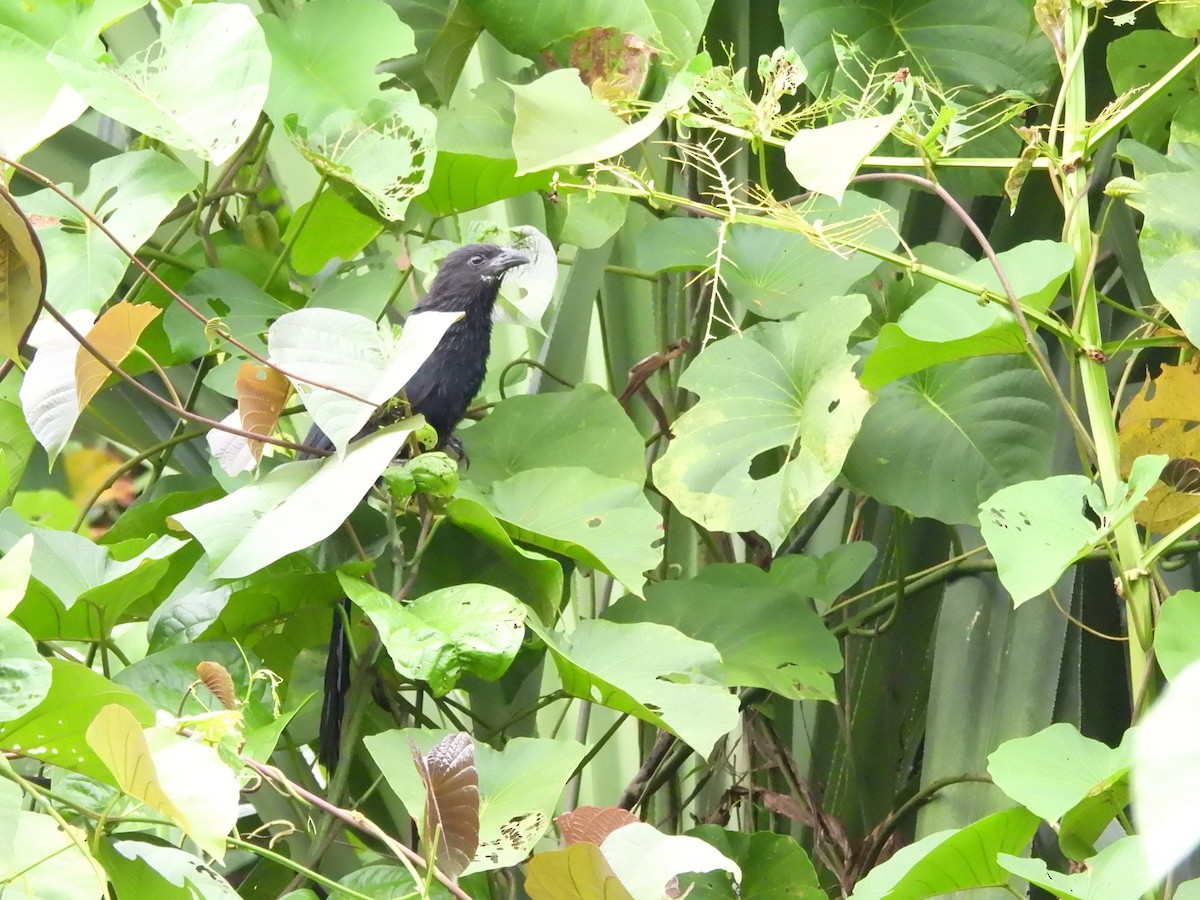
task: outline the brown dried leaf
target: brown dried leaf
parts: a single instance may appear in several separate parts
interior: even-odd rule
[[[422,755],[416,745],[411,745],[415,764],[426,789],[426,804],[423,837],[427,843],[438,836],[436,855],[438,869],[454,879],[472,862],[479,844],[479,814],[480,794],[472,740],[468,734],[460,732],[448,736],[431,748],[428,754]]]
[[[87,335],[88,341],[110,362],[119,365],[135,347],[142,332],[161,313],[160,309],[148,303],[135,305],[122,301],[109,309],[97,320]],[[84,410],[110,375],[110,371],[96,356],[81,346],[76,354],[75,373],[76,394],[80,411]]]
[[[583,842],[587,842],[600,845],[611,832],[625,825],[638,822],[637,817],[627,810],[617,807],[605,807],[583,806],[559,816],[554,820],[561,832],[564,843],[568,846]]]
[[[46,280],[45,262],[41,246],[30,222],[23,214],[8,191],[0,183],[0,353],[13,360],[19,359],[19,349],[32,326],[44,297]]]
[[[285,405],[291,389],[288,380],[276,370],[260,364],[245,362],[240,366],[235,386],[242,429],[267,437],[272,432]],[[252,440],[248,442],[256,462],[261,459],[264,443]]]
[[[219,663],[211,661],[201,661],[196,667],[201,681],[216,697],[221,704],[228,710],[234,710],[237,706],[236,689],[232,678],[228,671]]]
[[[1158,378],[1147,382],[1121,414],[1119,433],[1122,472],[1127,476],[1134,460],[1142,455],[1165,454],[1172,460],[1161,477],[1135,511],[1135,520],[1153,532],[1167,533],[1200,511],[1200,496],[1181,479],[1187,479],[1188,462],[1200,459],[1200,374],[1195,365],[1189,363],[1179,366],[1163,366]]]

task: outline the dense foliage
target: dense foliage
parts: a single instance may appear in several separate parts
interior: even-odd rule
[[[1200,1],[738,0],[0,0],[0,481],[0,896],[40,898],[665,898],[916,900],[953,893],[1111,900],[1200,896],[1188,860],[1200,839],[1200,594],[1195,587],[1200,511],[1200,160]],[[505,280],[485,387],[463,426],[458,464],[396,396],[456,318],[452,312],[405,318],[451,249],[478,240],[519,245],[533,261]],[[328,633],[345,597],[354,661],[340,761],[328,772],[314,758]],[[328,458],[295,459],[313,421],[337,448]]]

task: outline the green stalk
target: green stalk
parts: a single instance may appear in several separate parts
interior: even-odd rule
[[[1093,244],[1087,188],[1087,168],[1080,157],[1087,149],[1087,130],[1085,68],[1082,62],[1067,72],[1063,87],[1063,160],[1079,160],[1065,175],[1064,184],[1066,218],[1063,238],[1071,247],[1075,258],[1071,276],[1073,295],[1079,305],[1079,336],[1083,351],[1103,345],[1098,308],[1098,298],[1089,265]],[[1131,698],[1145,694],[1147,702],[1154,698],[1153,671],[1149,651],[1152,638],[1150,580],[1143,574],[1143,551],[1135,522],[1130,518],[1114,527],[1117,574],[1124,589],[1129,625],[1128,655]],[[1097,456],[1097,468],[1106,499],[1111,503],[1121,495],[1120,453],[1104,365],[1083,352],[1078,355],[1080,381]],[[1064,31],[1066,54],[1069,59],[1087,38],[1087,12],[1080,4],[1072,2]]]

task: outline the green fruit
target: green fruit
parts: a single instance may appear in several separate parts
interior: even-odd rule
[[[393,499],[399,505],[405,504],[416,491],[416,483],[413,475],[406,466],[396,465],[388,468],[382,475],[386,488]]]
[[[438,435],[435,429],[430,424],[425,424],[413,433],[413,437],[421,448],[427,451],[432,450],[438,445]]]
[[[453,496],[458,485],[458,468],[456,462],[443,452],[424,453],[410,461],[407,468],[415,481],[417,491],[437,498],[448,498]]]

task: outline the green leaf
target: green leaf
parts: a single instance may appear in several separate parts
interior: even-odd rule
[[[736,894],[728,876],[720,872],[681,878],[680,887],[693,900],[825,900],[827,895],[820,887],[814,867],[808,856],[790,836],[765,832],[749,833],[727,830],[715,825],[703,825],[688,831],[689,835],[702,839],[740,866],[743,876]]]
[[[516,596],[544,619],[552,619],[563,599],[563,570],[559,563],[538,552],[516,545],[495,517],[482,504],[458,496],[447,505],[446,512],[449,522],[435,532],[422,557],[430,562],[423,566],[414,590],[419,593],[469,581],[492,584]]]
[[[1195,814],[1194,798],[1200,794],[1200,723],[1195,710],[1200,707],[1200,664],[1191,664],[1176,676],[1165,692],[1141,720],[1134,735],[1132,779],[1134,820],[1138,823],[1151,873],[1161,879],[1191,853],[1200,841],[1200,821]]]
[[[836,34],[869,61],[877,61],[889,71],[902,67],[946,85],[973,85],[987,90],[1014,89],[1037,95],[1047,87],[1055,59],[1050,45],[1034,24],[1029,5],[1021,0],[996,0],[985,5],[966,0],[934,0],[907,8],[899,16],[892,0],[782,0],[779,11],[784,31],[784,45],[797,50],[809,72],[808,82],[815,94],[823,92],[838,70]],[[972,36],[964,43],[963,34]]]
[[[936,284],[900,315],[898,323],[882,326],[877,345],[868,358],[863,371],[863,385],[875,389],[901,376],[947,361],[985,355],[1024,353],[1026,340],[1006,304],[981,303],[978,296],[944,284]],[[1071,268],[1073,256],[1068,245],[1049,241],[1031,241],[998,255],[998,259],[1022,307],[1043,311],[1050,306]],[[958,274],[962,280],[1004,297],[997,273],[989,260],[980,260]]]
[[[486,82],[477,88],[469,99],[438,110],[437,142],[439,149],[428,188],[418,199],[419,203],[435,215],[443,216],[480,207],[499,200],[550,187],[553,171],[547,170],[516,176],[517,166],[512,147],[512,138],[515,122],[513,94],[508,87],[498,82]]]
[[[616,622],[651,622],[670,626],[691,638],[713,644],[721,655],[724,684],[761,687],[792,699],[836,699],[831,674],[842,670],[842,660],[838,642],[805,598],[840,593],[857,581],[873,557],[873,546],[859,543],[839,548],[820,560],[799,556],[778,558],[769,573],[749,564],[710,565],[692,579],[657,583],[648,587],[645,602],[633,597],[624,598],[604,613],[604,619]]]
[[[35,443],[34,437],[25,420],[24,414],[19,406],[6,400],[0,400],[0,509],[11,504],[18,491]]]
[[[119,704],[132,712],[144,726],[153,723],[153,714],[141,697],[79,664],[50,658],[51,680],[49,692],[38,706],[19,718],[0,725],[0,747],[57,766],[115,785],[108,770],[88,745],[84,735],[88,726],[100,709],[111,704]]]
[[[256,284],[240,273],[228,268],[206,268],[192,275],[179,289],[179,293],[204,315],[223,324],[231,336],[261,353],[266,353],[262,336],[275,319],[292,311],[290,307],[264,291]],[[189,361],[208,352],[212,344],[205,324],[176,303],[172,303],[163,316],[163,326],[177,359]],[[246,359],[237,357],[236,367]]]
[[[1031,736],[1006,741],[988,757],[988,771],[997,786],[1011,798],[1049,822],[1061,820],[1074,808],[1086,801],[1106,800],[1109,822],[1127,803],[1127,789],[1120,784],[1130,764],[1131,748],[1125,744],[1113,750],[1103,743],[1082,736],[1073,725],[1057,723]]]
[[[62,39],[59,51],[85,61],[93,59],[104,50],[98,39],[99,32],[145,4],[145,0],[96,0],[90,3],[71,3],[39,4],[34,15],[31,8],[18,3],[0,4],[0,84],[20,84],[20,91],[9,91],[0,109],[0,154],[18,160],[28,151],[78,118],[88,107],[84,99],[67,86],[59,72],[47,58],[49,50]]]
[[[374,625],[399,674],[407,679],[427,681],[434,697],[445,696],[465,674],[474,674],[486,681],[496,681],[508,669],[523,641],[526,609],[516,598],[504,591],[486,584],[462,584],[424,595],[406,604],[397,603],[392,597],[355,578],[339,573],[339,580],[349,598],[363,610]]]
[[[656,131],[669,113],[686,106],[691,96],[698,73],[709,66],[706,55],[697,58],[669,84],[662,98],[648,109],[643,117],[631,124],[614,114],[607,105],[595,99],[580,79],[578,70],[571,68],[552,71],[528,85],[509,84],[514,96],[515,123],[512,144],[519,175],[541,170],[595,162],[619,155],[647,138]]]
[[[1163,602],[1154,632],[1154,642],[1155,658],[1167,679],[1172,681],[1190,664],[1200,659],[1200,592],[1189,590],[1179,590]]]
[[[1143,456],[1134,462],[1128,483],[1111,505],[1105,503],[1098,486],[1082,475],[1060,475],[1037,481],[1027,481],[1002,489],[980,505],[980,526],[982,535],[997,565],[997,574],[1017,605],[1042,593],[1055,584],[1067,567],[1100,543],[1115,525],[1126,519],[1154,484],[1167,460],[1166,456]],[[1085,502],[1101,517],[1101,524],[1097,527],[1084,514]]]
[[[900,95],[893,110],[889,113],[846,120],[816,128],[804,128],[797,131],[784,147],[787,169],[802,187],[828,196],[840,203],[847,187],[865,158],[887,137],[911,105],[913,85],[912,79],[907,79],[898,88]]]
[[[22,206],[27,215],[41,216],[36,232],[45,253],[47,272],[46,301],[63,313],[86,309],[95,313],[112,296],[129,264],[128,258],[74,207],[48,188],[22,198]],[[155,151],[143,150],[125,153],[99,161],[91,168],[86,190],[76,194],[71,185],[60,185],[101,221],[130,252],[136,252],[188,192],[196,185],[197,178],[182,164]]]
[[[416,884],[408,870],[401,865],[371,864],[352,871],[340,879],[338,883],[343,887],[358,892],[358,896],[388,898],[427,897],[431,900],[450,900],[451,894],[435,880],[430,884]],[[344,891],[333,890],[329,895],[329,900],[350,900],[352,895]]]
[[[996,491],[1020,481],[1045,476],[1050,467],[1058,414],[1049,388],[1038,372],[1024,360],[993,358],[950,362],[912,375],[881,388],[847,457],[842,474],[850,483],[884,503],[900,507],[915,516],[934,518],[954,525],[978,522],[979,503]]]
[[[100,844],[100,853],[106,872],[120,896],[153,897],[157,900],[235,900],[239,895],[228,882],[205,864],[199,857],[174,847],[162,846],[141,840],[117,840]]]
[[[1136,900],[1154,887],[1157,881],[1147,869],[1143,837],[1132,835],[1114,841],[1093,857],[1088,859],[1084,870],[1072,875],[1051,871],[1042,860],[1035,858],[1023,858],[1007,854],[999,854],[999,862],[1005,869],[1064,900]]]
[[[14,623],[5,619],[0,619],[0,721],[11,721],[24,715],[43,701],[50,690],[52,677],[49,663],[40,655],[34,642],[26,632]]]
[[[605,838],[601,846],[604,857],[622,883],[635,898],[660,897],[664,886],[684,873],[725,871],[739,881],[743,878],[740,868],[710,844],[696,837],[664,834],[648,823],[634,822],[616,829]]]
[[[170,557],[185,545],[179,539],[165,536],[154,541],[135,542],[125,548],[137,547],[133,553],[116,553],[116,547],[102,547],[75,533],[29,527],[11,510],[0,511],[0,550],[8,552],[27,535],[32,535],[34,543],[31,555],[31,575],[45,590],[29,590],[12,615],[36,640],[89,640],[106,636],[128,607],[150,594],[168,570]]]
[[[161,25],[161,39],[142,52],[113,67],[82,63],[56,53],[49,58],[65,80],[97,110],[176,149],[192,151],[218,167],[228,161],[254,128],[266,100],[271,58],[262,32],[247,6],[221,4],[198,4],[181,8]],[[69,44],[63,52],[73,52]]]
[[[622,479],[641,485],[645,477],[643,440],[614,396],[595,384],[582,384],[569,391],[513,396],[499,403],[485,419],[462,432],[461,439],[471,464],[466,477],[483,491],[497,482],[531,469],[558,467],[583,467],[605,477]]]
[[[398,340],[389,324],[381,326],[365,317],[333,309],[311,308],[288,313],[275,321],[267,335],[271,361],[290,376],[300,400],[337,449],[344,452],[348,442],[358,434],[378,407],[397,394],[436,348],[450,326],[463,317],[464,311],[425,311],[409,317]]]
[[[657,567],[661,561],[661,547],[655,547],[661,537],[661,518],[645,497],[641,485],[621,479],[605,477],[583,468],[533,468],[491,485],[491,494],[468,497],[484,505],[505,527],[512,539],[576,559],[585,565],[607,573],[632,592],[640,595],[645,581],[644,572]]]
[[[735,727],[737,719],[737,699],[720,683],[721,657],[711,644],[694,640],[670,627],[646,623],[625,624],[598,620],[581,620],[570,637],[548,629],[531,618],[526,625],[545,641],[557,667],[563,687],[570,694],[631,715],[673,733],[703,756],[708,754],[717,740]]]
[[[959,890],[986,887],[1003,887],[1011,881],[1009,874],[997,861],[997,854],[1018,854],[1028,845],[1038,826],[1039,818],[1021,807],[989,816],[960,830],[938,832],[903,848],[857,883],[850,900],[922,900]]]
[[[1156,29],[1147,28],[1135,30],[1112,41],[1106,48],[1107,69],[1117,95],[1148,87],[1179,63],[1194,46],[1193,40],[1172,35]],[[1127,122],[1130,132],[1136,140],[1156,149],[1164,146],[1169,136],[1171,119],[1179,109],[1197,96],[1197,85],[1190,79],[1176,79],[1166,91],[1158,91],[1143,104]]]
[[[522,862],[549,828],[564,785],[585,754],[586,748],[577,742],[517,737],[509,740],[500,751],[476,741],[474,747],[480,794],[480,847],[467,873],[502,868]],[[410,741],[423,753],[451,732],[405,729],[385,732],[365,737],[363,741],[384,778],[410,812],[419,814],[425,804],[425,788],[413,762]]]
[[[5,552],[0,561],[0,619],[7,618],[23,598],[27,590],[32,571],[31,557],[34,541],[31,533],[21,538]]]
[[[309,214],[309,203],[301,207],[293,214],[288,230],[281,238],[286,242],[295,234],[291,255],[292,266],[300,275],[314,275],[332,260],[348,261],[353,259],[382,232],[382,225],[374,219],[361,213],[335,191],[326,189],[319,195]],[[297,234],[301,221],[305,225]]]
[[[673,423],[675,438],[653,468],[656,487],[684,514],[711,531],[755,531],[777,547],[807,507],[837,475],[871,401],[852,373],[853,358],[846,350],[847,340],[869,311],[865,297],[854,295],[809,310],[790,321],[761,324],[709,345],[686,370],[679,384],[700,396],[700,401]],[[787,454],[777,470],[763,472],[759,458],[767,465]]]
[[[878,267],[878,260],[864,252],[845,250],[830,252],[827,242],[845,234],[866,247],[890,252],[895,246],[899,215],[889,204],[849,191],[840,204],[827,197],[817,197],[796,209],[806,222],[821,222],[820,229],[814,229],[811,237],[795,232],[750,225],[729,226],[722,253],[720,273],[726,295],[759,316],[776,319],[788,317],[828,303]],[[714,221],[672,217],[650,224],[638,239],[638,261],[640,266],[652,272],[687,269],[707,270],[716,263],[717,231]]]
[[[44,814],[21,809],[18,803],[8,803],[0,790],[0,859],[0,872],[3,876],[6,894],[24,900],[93,900],[104,893],[106,886],[103,870],[87,850],[87,834],[82,828],[70,833],[64,832],[56,819]],[[0,760],[0,771],[12,772],[11,764],[6,760]]]
[[[264,14],[260,19],[272,60],[269,96],[265,110],[278,127],[288,115],[295,115],[301,123],[312,126],[338,110],[361,108],[380,96],[383,77],[375,71],[381,62],[408,54],[415,50],[412,29],[382,0],[314,0],[301,6],[285,19]]]
[[[343,457],[284,463],[256,482],[221,499],[175,515],[174,520],[196,537],[208,553],[215,579],[245,577],[292,552],[301,550],[328,536],[342,524],[397,453],[418,422],[408,419],[375,433],[353,444]]]
[[[233,679],[235,694],[239,700],[260,702],[270,691],[262,682],[252,682],[252,674],[258,666],[257,658],[233,643],[192,642],[168,648],[148,655],[116,673],[113,680],[123,687],[135,692],[155,709],[169,712],[173,715],[200,715],[221,709],[223,705],[204,684],[199,682],[197,666],[203,662],[218,663]]]

